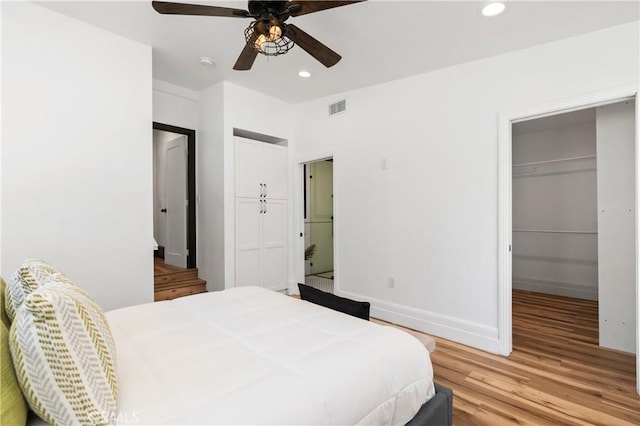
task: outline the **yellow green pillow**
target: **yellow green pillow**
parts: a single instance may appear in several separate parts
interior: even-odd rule
[[[0,425],[25,425],[27,417],[27,406],[21,390],[18,384],[9,349],[9,330],[3,322],[0,325],[0,364],[1,374],[0,391],[1,395],[0,404]]]
[[[17,310],[10,332],[10,347],[17,377],[26,399],[33,411],[47,422],[53,424],[111,424],[117,419],[117,401],[116,358],[115,345],[106,318],[98,305],[82,290],[63,277],[54,275],[44,281],[37,289],[26,296],[23,304]]]

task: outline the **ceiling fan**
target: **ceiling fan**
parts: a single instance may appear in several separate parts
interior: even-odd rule
[[[245,29],[245,45],[233,68],[237,70],[250,70],[258,53],[268,56],[277,56],[285,53],[296,44],[328,68],[332,66],[342,59],[340,55],[293,24],[284,24],[291,17],[295,17],[324,10],[360,2],[365,0],[347,1],[310,1],[302,0],[280,1],[259,1],[249,0],[247,10],[213,6],[156,1],[152,1],[153,8],[161,14],[212,16],[240,18],[251,18],[255,20]]]

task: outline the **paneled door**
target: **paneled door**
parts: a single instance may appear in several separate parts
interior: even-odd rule
[[[165,187],[165,194],[166,206],[163,211],[166,215],[166,232],[165,263],[171,265],[183,268],[187,267],[187,152],[187,143],[186,136],[182,136],[167,143],[166,152]]]
[[[281,289],[287,282],[287,257],[286,253],[287,241],[287,231],[286,214],[287,204],[286,200],[281,200],[269,199],[264,201],[264,212],[262,215],[262,223],[263,227],[262,236],[262,286],[273,289]]]
[[[262,214],[264,201],[262,199],[244,198],[236,198],[236,286],[261,286],[262,247]]]
[[[236,286],[254,285],[277,290],[288,288],[287,249],[287,200],[288,152],[287,147],[236,137],[235,142],[235,180],[236,202],[235,206],[236,248]]]
[[[236,138],[235,155],[235,183],[236,197],[260,197],[263,192],[261,186],[262,182],[262,147],[263,143],[242,138]]]

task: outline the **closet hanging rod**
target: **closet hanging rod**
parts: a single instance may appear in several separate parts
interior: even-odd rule
[[[582,160],[588,159],[592,159],[596,158],[596,155],[588,155],[590,156],[585,156],[571,157],[558,159],[539,161],[534,162],[522,163],[513,164],[512,167],[516,167],[533,165],[546,164],[562,162]]]
[[[566,234],[590,234],[597,235],[597,232],[591,231],[583,231],[561,230],[551,230],[531,229],[512,229],[513,232],[530,233],[543,233]]]

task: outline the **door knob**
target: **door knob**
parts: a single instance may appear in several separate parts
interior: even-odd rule
[[[162,208],[160,211],[163,213],[166,213],[167,211],[167,209],[166,208]]]

